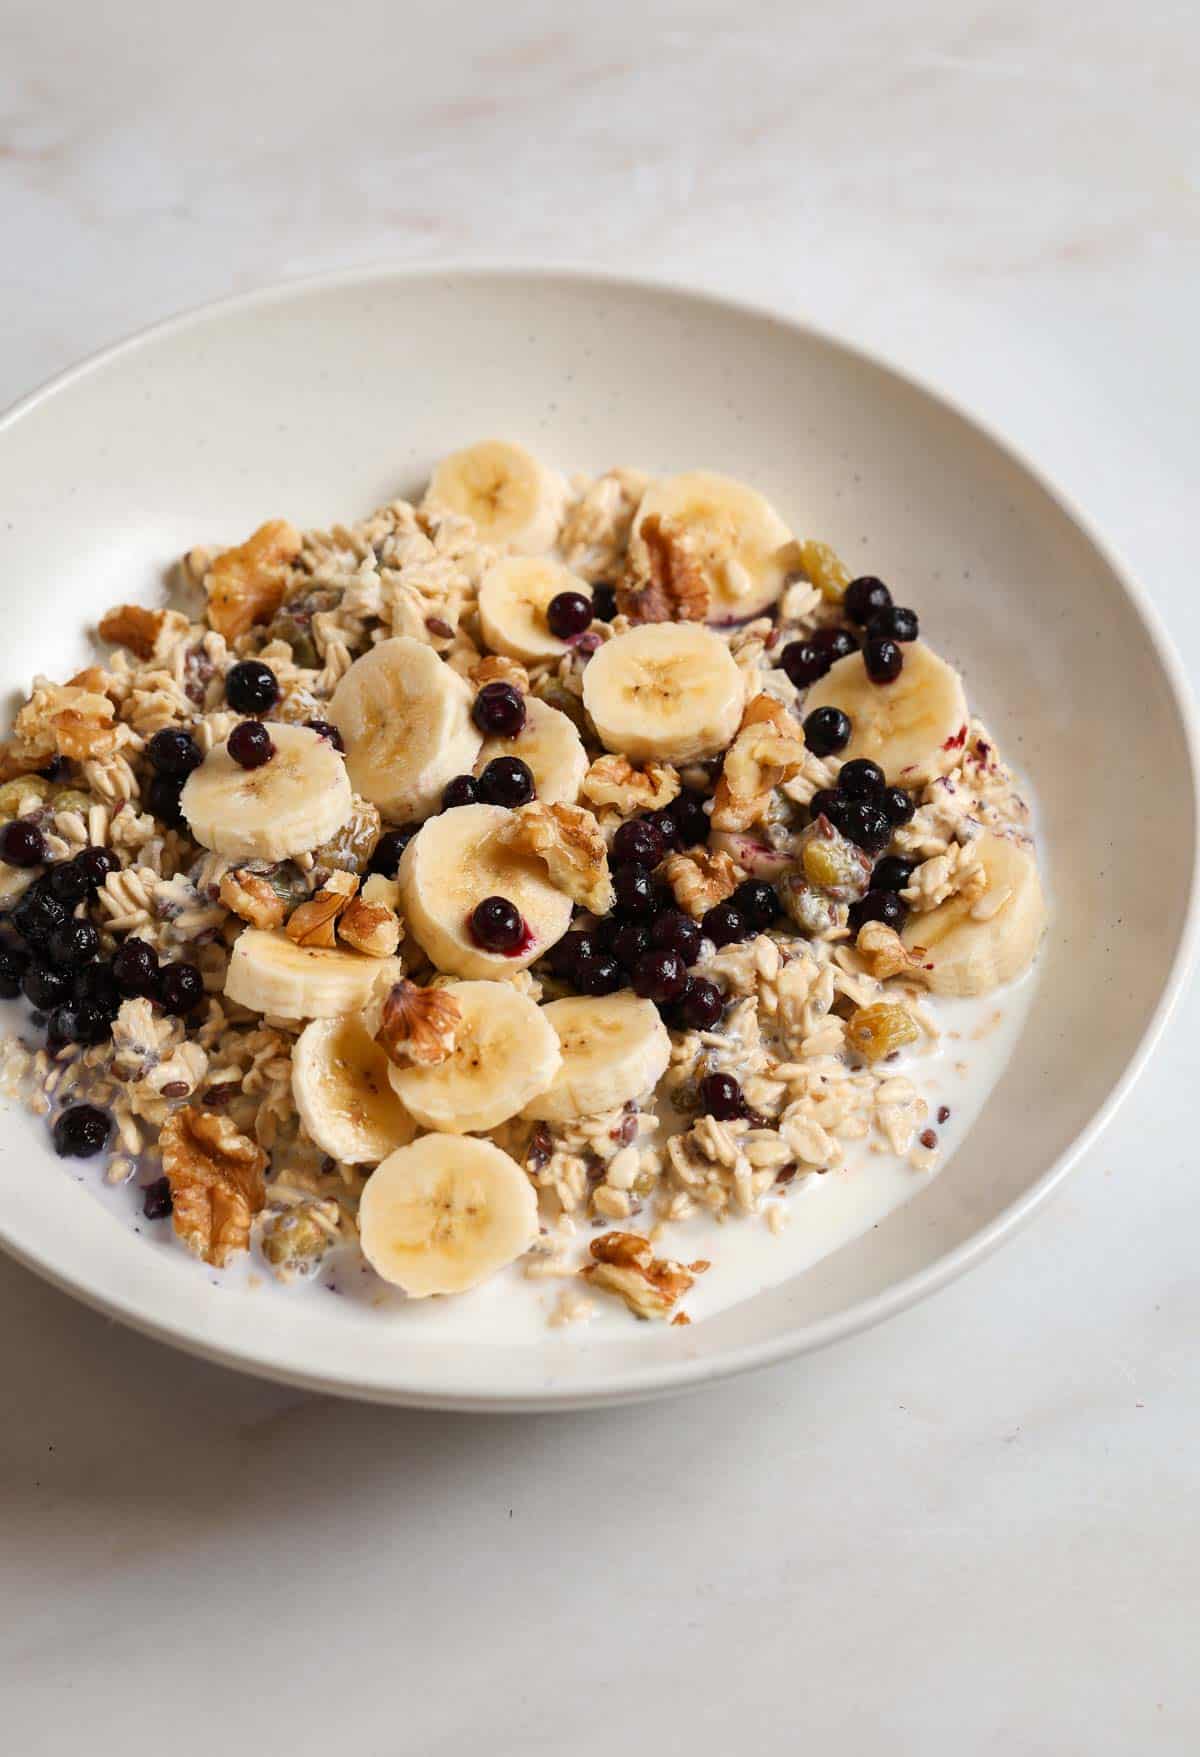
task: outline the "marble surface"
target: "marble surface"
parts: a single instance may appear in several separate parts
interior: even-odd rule
[[[362,1409],[263,1385],[177,1356],[97,1319],[8,1262],[0,1262],[0,1684],[8,1750],[44,1754],[250,1751],[261,1738],[290,1753],[670,1750],[790,1752],[813,1734],[835,1753],[1192,1753],[1200,1740],[1195,1642],[1200,1562],[1194,1066],[1200,1006],[1192,993],[1140,1088],[1064,1193],[1030,1229],[964,1282],[853,1345],[679,1402],[565,1418],[466,1419]],[[1133,559],[1197,676],[1193,524],[1200,151],[1194,120],[1200,41],[1192,6],[857,0],[836,8],[791,4],[428,5],[349,0],[330,10],[257,0],[179,7],[0,0],[0,404],[99,345],[183,306],[294,273],[393,259],[565,259],[674,276],[806,314],[945,386],[1032,452]]]

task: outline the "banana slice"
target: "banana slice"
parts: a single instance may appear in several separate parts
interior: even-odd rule
[[[375,1163],[413,1139],[417,1127],[389,1083],[390,1061],[366,1028],[359,1013],[313,1020],[298,1037],[292,1054],[292,1089],[297,1111],[310,1137],[323,1151],[348,1164]]]
[[[524,761],[532,772],[538,799],[547,804],[577,802],[589,764],[587,754],[577,729],[566,714],[533,696],[525,698],[526,720],[521,732],[511,739],[498,737],[485,740],[474,766],[477,776],[495,756],[514,756]]]
[[[833,704],[850,717],[853,733],[842,759],[869,758],[883,767],[890,781],[906,788],[925,783],[949,771],[959,759],[968,716],[964,690],[959,674],[922,642],[903,645],[904,663],[898,679],[889,684],[875,684],[868,677],[861,653],[854,653],[834,664],[828,673],[808,690],[802,709],[805,716],[818,707]]]
[[[257,769],[244,769],[231,758],[224,742],[213,749],[187,779],[179,803],[194,838],[205,848],[239,859],[278,860],[309,852],[334,835],[348,819],[352,808],[351,787],[344,761],[331,742],[306,727],[271,721],[268,728],[275,747],[274,757]]]
[[[536,1004],[509,984],[492,981],[470,981],[448,985],[446,990],[459,1004],[463,1018],[455,1051],[446,1061],[433,1066],[389,1067],[391,1084],[408,1111],[425,1128],[456,1134],[492,1129],[518,1113],[525,1104],[550,1085],[562,1061],[557,1035]]]
[[[605,746],[637,763],[659,760],[680,764],[713,755],[726,748],[739,727],[744,701],[744,680],[725,643],[709,630],[694,623],[654,623],[637,627],[606,642],[589,662],[583,676],[584,704]]]
[[[535,662],[560,657],[570,649],[567,642],[550,633],[546,612],[552,598],[565,591],[579,592],[590,600],[593,590],[587,582],[556,561],[541,557],[513,556],[497,561],[486,571],[480,583],[478,604],[481,633],[490,649],[522,662]]]
[[[683,527],[700,563],[709,595],[706,620],[712,623],[727,623],[757,616],[780,597],[789,571],[789,559],[780,552],[793,541],[792,533],[769,502],[757,491],[733,479],[707,471],[693,471],[653,481],[640,503],[631,534],[631,561],[638,566],[640,529],[647,517],[657,517]]]
[[[668,1066],[671,1050],[670,1036],[654,1004],[625,992],[602,997],[565,997],[540,1009],[557,1033],[563,1062],[550,1087],[524,1106],[523,1114],[530,1119],[562,1123],[619,1106],[654,1088]]]
[[[234,1001],[257,1012],[295,1019],[321,1019],[363,1010],[377,981],[396,982],[402,973],[401,960],[373,958],[352,950],[303,947],[290,940],[283,931],[269,931],[248,927],[241,932],[233,946],[225,983],[225,994]]]
[[[416,1298],[462,1292],[477,1285],[530,1248],[538,1233],[537,1201],[528,1177],[511,1157],[490,1142],[455,1135],[429,1134],[389,1155],[366,1181],[357,1218],[363,1253],[379,1275]]]
[[[472,694],[469,685],[426,644],[407,636],[380,642],[352,664],[339,683],[330,702],[329,716],[342,733],[347,750],[345,763],[354,790],[378,806],[385,816],[397,822],[420,821],[438,809],[443,789],[452,777],[471,772],[482,739],[471,718]]]
[[[1046,923],[1046,908],[1035,856],[1031,850],[1007,838],[986,832],[971,845],[987,875],[987,889],[974,904],[956,896],[930,912],[910,917],[901,937],[910,950],[920,951],[929,986],[935,993],[958,996],[981,995],[1022,975],[1033,961]]]
[[[548,881],[545,864],[508,846],[513,815],[501,807],[478,804],[453,808],[429,819],[405,849],[398,874],[402,907],[412,933],[428,957],[441,971],[469,978],[506,977],[532,963],[561,938],[570,924],[572,900]],[[512,954],[492,953],[475,944],[468,921],[473,909],[485,898],[499,895],[514,903],[528,928],[523,946]]]
[[[485,542],[523,554],[539,554],[552,547],[565,509],[568,488],[562,478],[513,442],[487,440],[447,456],[435,468],[424,500],[427,508],[444,508],[470,518]]]

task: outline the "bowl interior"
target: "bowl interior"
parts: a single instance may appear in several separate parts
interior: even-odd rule
[[[259,1370],[377,1397],[484,1405],[641,1394],[838,1336],[930,1286],[1032,1204],[1123,1078],[1163,996],[1189,917],[1195,842],[1193,767],[1174,673],[1120,574],[1066,509],[1022,464],[956,410],[877,364],[788,322],[670,290],[566,276],[480,273],[379,274],[298,286],[181,320],[77,373],[0,426],[0,568],[6,620],[0,679],[22,689],[39,668],[59,677],[89,653],[84,631],[114,601],[157,602],[165,567],[191,543],[236,539],[269,514],[310,526],[361,513],[420,482],[437,454],[490,433],[516,437],[565,469],[714,467],[761,486],[798,531],[830,540],[856,571],[878,572],[917,607],[932,642],[964,670],[972,703],[1037,793],[1054,913],[1027,1028],[1006,1074],[955,1160],[916,1200],[814,1270],[686,1332],[636,1327],[625,1342],[583,1346],[553,1331],[543,1350],[423,1343],[339,1301],[270,1303],[220,1288],[121,1229],[52,1159],[43,1126],[12,1110],[0,1118],[0,1236],[22,1258],[89,1299],[161,1334]]]

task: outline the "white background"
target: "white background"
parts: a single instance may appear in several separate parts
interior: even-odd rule
[[[853,1345],[679,1402],[563,1418],[470,1419],[353,1407],[239,1379],[114,1328],[0,1261],[0,1744],[14,1755],[242,1751],[392,1753],[733,1751],[921,1754],[1196,1752],[1200,1739],[1196,1152],[1192,1142],[1200,1007],[1190,999],[1126,1110],[1048,1213],[968,1280]],[[320,267],[458,256],[576,260],[686,279],[807,314],[944,385],[1030,451],[1087,508],[1145,579],[1197,675],[1196,434],[1200,244],[1200,27],[1194,5],[935,0],[805,5],[336,0],[336,5],[0,0],[0,404],[102,343],[185,305]],[[1113,798],[1134,834],[1138,801]]]

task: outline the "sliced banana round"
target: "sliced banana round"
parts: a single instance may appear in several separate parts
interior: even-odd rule
[[[592,587],[560,563],[543,557],[512,556],[499,560],[486,570],[480,584],[478,602],[480,629],[490,650],[527,663],[562,657],[570,647],[550,631],[546,609],[553,598],[563,592],[578,592],[591,599]]]
[[[214,747],[188,778],[179,802],[194,839],[207,849],[239,859],[278,860],[309,852],[334,835],[351,815],[352,794],[345,763],[331,742],[307,727],[272,721],[267,725],[276,753],[258,769],[244,769],[230,756],[225,742]]]
[[[638,567],[641,527],[647,518],[655,517],[681,527],[700,563],[709,596],[706,619],[713,624],[755,617],[779,598],[789,572],[789,557],[783,552],[793,539],[791,531],[768,501],[759,492],[733,479],[708,471],[692,471],[652,481],[639,506],[631,534],[631,561]]]
[[[403,971],[399,958],[377,959],[352,950],[303,947],[291,941],[284,932],[247,927],[240,933],[232,949],[225,984],[225,994],[234,1001],[257,1012],[295,1019],[317,1019],[363,1010],[377,981],[396,982]]]
[[[833,705],[847,714],[853,727],[849,744],[841,754],[844,761],[864,757],[883,767],[890,782],[908,788],[925,783],[949,771],[959,761],[968,716],[961,676],[921,641],[903,644],[904,666],[895,682],[876,685],[867,675],[862,653],[854,653],[834,664],[828,673],[808,690],[803,706],[804,717],[820,706]]]
[[[482,739],[471,718],[473,696],[468,684],[425,643],[406,636],[381,642],[353,663],[338,684],[329,706],[329,717],[341,732],[346,746],[345,765],[354,790],[379,807],[385,816],[400,823],[423,819],[438,809],[443,789],[452,777],[471,772]]]
[[[478,776],[492,759],[503,756],[514,756],[525,762],[531,770],[538,799],[547,804],[572,804],[577,801],[589,764],[587,754],[577,728],[566,714],[533,696],[525,698],[526,720],[521,732],[511,738],[494,737],[484,741],[475,764],[475,772]]]
[[[911,916],[901,935],[907,947],[920,955],[929,987],[937,994],[964,996],[981,995],[1022,975],[1035,957],[1046,922],[1046,908],[1036,859],[1031,849],[1006,837],[986,832],[970,845],[986,873],[987,888],[976,901],[954,896],[932,911]]]
[[[292,1092],[298,1113],[309,1136],[325,1152],[347,1164],[376,1163],[395,1149],[410,1143],[417,1127],[389,1082],[390,1061],[368,1031],[359,1013],[314,1020],[299,1035],[292,1054]]]
[[[390,1154],[368,1178],[361,1197],[358,1220],[362,1252],[379,1275],[416,1298],[461,1292],[478,1285],[532,1246],[538,1231],[537,1203],[533,1187],[519,1164],[491,1142],[456,1135],[428,1134]]]
[[[509,984],[495,981],[469,981],[447,985],[446,992],[458,1002],[462,1017],[456,1048],[446,1061],[432,1066],[389,1067],[390,1084],[412,1116],[425,1128],[456,1134],[488,1130],[511,1118],[552,1082],[562,1061],[557,1035],[536,1004]]]
[[[668,1066],[671,1050],[670,1036],[654,1004],[625,992],[602,997],[569,997],[549,1003],[541,1010],[558,1035],[562,1064],[549,1088],[524,1106],[523,1114],[530,1119],[564,1122],[617,1107],[654,1089]]]
[[[514,850],[507,841],[513,826],[512,814],[501,807],[478,804],[452,808],[427,821],[405,849],[398,873],[402,910],[415,939],[439,970],[468,978],[505,977],[531,964],[561,938],[569,928],[572,900],[550,883],[544,863]],[[475,943],[468,918],[484,898],[499,895],[513,903],[526,923],[526,941],[512,955],[489,952]]]
[[[487,440],[446,456],[435,468],[424,500],[427,508],[448,510],[471,518],[484,542],[525,554],[539,554],[552,546],[566,505],[567,489],[564,480],[520,446],[510,441]]]
[[[606,642],[589,662],[583,676],[584,704],[605,747],[638,763],[654,759],[679,764],[714,755],[728,745],[739,727],[745,696],[744,680],[724,640],[696,623],[654,623],[637,627]]]

